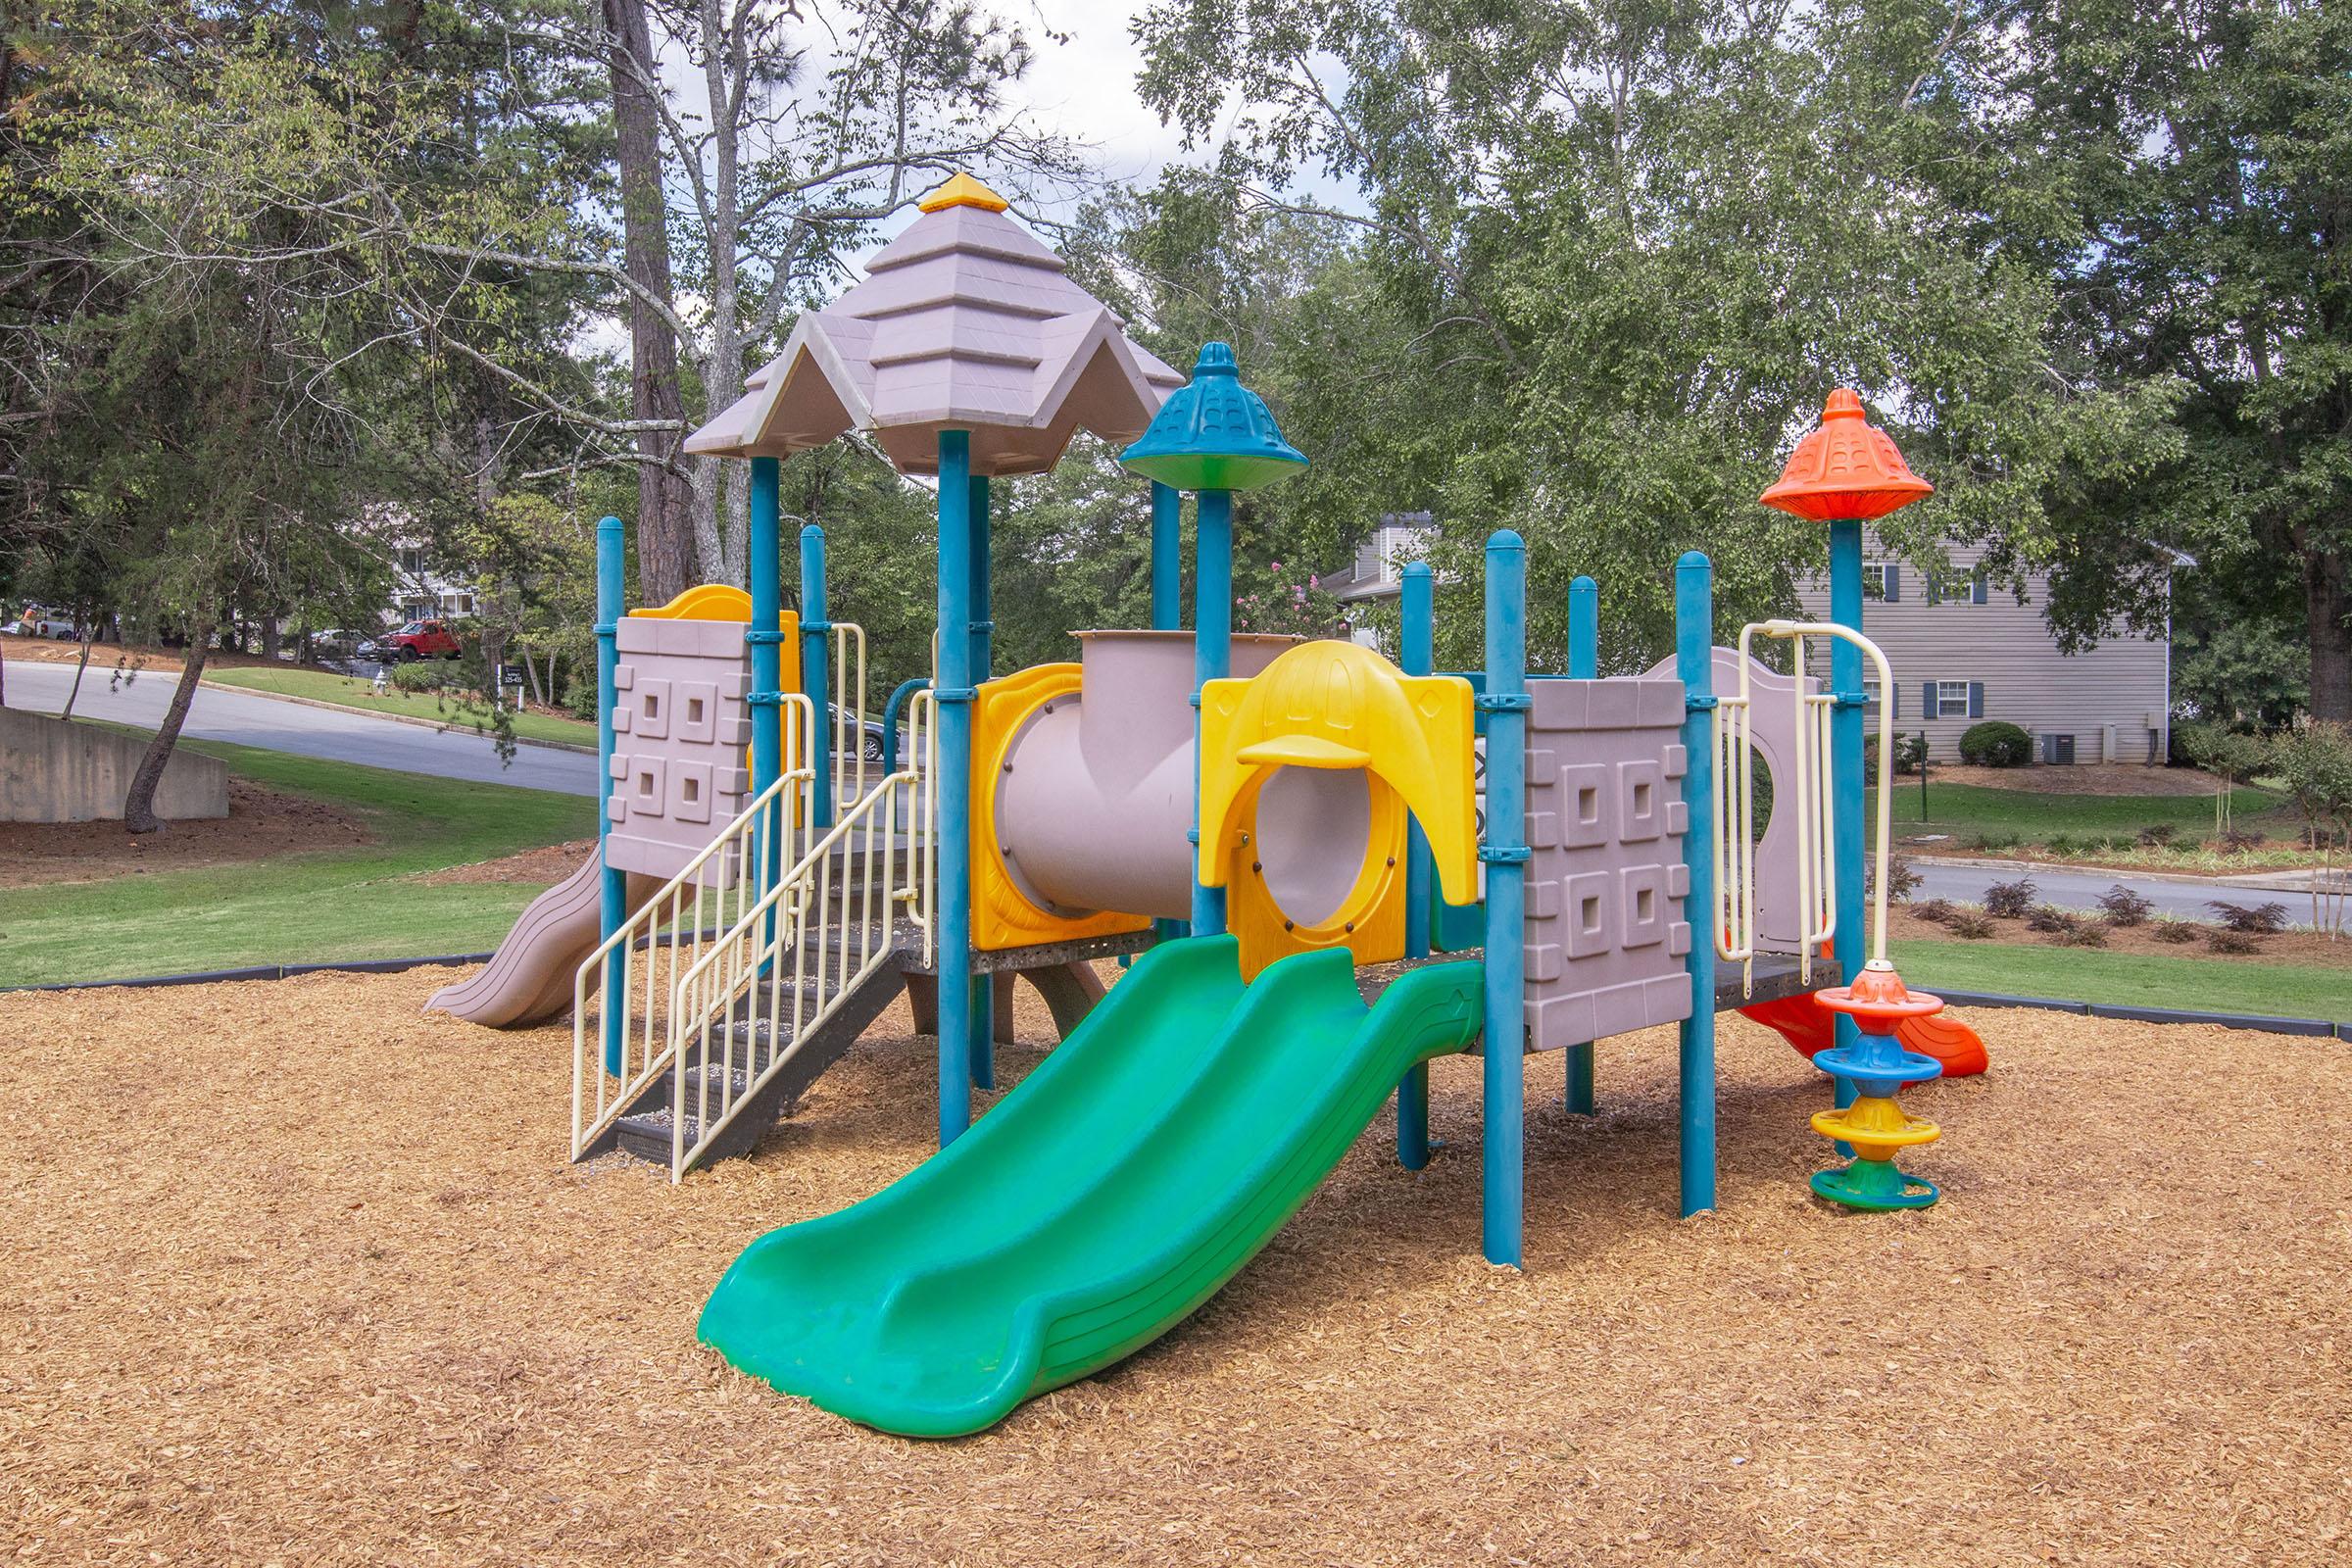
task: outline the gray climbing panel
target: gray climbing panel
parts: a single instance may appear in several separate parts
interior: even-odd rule
[[[1679,680],[1642,677],[1599,680],[1549,679],[1532,682],[1528,728],[1526,834],[1532,854],[1526,879],[1526,1012],[1530,1050],[1560,1049],[1689,1016],[1692,998],[1685,963],[1693,935],[1683,909],[1690,886],[1682,850],[1689,815],[1681,791],[1688,760],[1681,737],[1686,692]]]

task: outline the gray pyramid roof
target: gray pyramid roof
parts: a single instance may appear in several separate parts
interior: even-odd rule
[[[867,277],[825,309],[803,316],[780,355],[747,378],[745,395],[688,438],[687,452],[727,456],[785,456],[858,429],[872,436],[904,473],[935,473],[940,429],[970,430],[973,473],[993,475],[1045,471],[1054,466],[1079,426],[1115,443],[1140,437],[1168,393],[1185,377],[1127,339],[1120,318],[1067,276],[1063,261],[1003,214],[1003,199],[960,174],[924,200],[922,217],[867,264]]]

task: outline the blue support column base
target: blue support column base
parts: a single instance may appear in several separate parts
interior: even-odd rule
[[[970,463],[968,431],[944,430],[939,434],[938,624],[941,629],[935,697],[938,707],[937,960],[939,1138],[943,1149],[969,1127],[971,1112],[975,986],[970,939],[970,784],[973,685],[970,638],[956,631],[969,626],[971,581]]]

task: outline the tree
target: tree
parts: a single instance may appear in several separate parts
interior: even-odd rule
[[[2305,820],[2310,841],[2322,853],[2322,865],[2312,884],[2313,925],[2335,938],[2342,934],[2347,897],[2352,895],[2335,860],[2338,846],[2352,844],[2352,725],[2317,719],[2301,727],[2284,732],[2272,742],[2266,761]]]
[[[2063,318],[2083,355],[2118,383],[2175,388],[2177,460],[2084,501],[2073,527],[2095,566],[2116,541],[2171,541],[2203,558],[2252,554],[2283,566],[2298,607],[2296,639],[2306,645],[2308,707],[2320,719],[2352,719],[2352,273],[2342,259],[2352,209],[2352,12],[2312,0],[2258,6],[2195,3],[2160,7],[2044,1],[2015,23],[2021,129],[2073,172],[2085,232],[2052,271]],[[2134,584],[2085,572],[2078,618],[2133,609]]]
[[[1796,573],[1820,568],[1820,532],[1758,508],[1754,500],[1832,384],[1858,384],[1940,493],[1886,525],[1897,546],[1932,559],[1950,540],[2006,547],[1998,568],[2012,582],[2048,554],[2047,489],[2077,469],[2132,472],[2162,457],[2164,399],[2053,371],[2041,232],[2068,225],[2050,211],[2061,173],[2021,147],[1975,83],[2011,47],[1998,16],[1967,10],[1933,28],[1914,10],[1857,1],[1821,7],[1662,8],[1638,0],[1561,10],[1527,0],[1288,5],[1276,0],[1161,0],[1140,20],[1146,98],[1199,141],[1222,133],[1216,160],[1232,207],[1317,213],[1355,235],[1348,261],[1320,270],[1300,309],[1321,323],[1325,364],[1281,409],[1295,442],[1342,456],[1298,502],[1357,531],[1383,511],[1431,510],[1441,520],[1442,660],[1469,654],[1480,538],[1508,524],[1531,543],[1532,639],[1558,645],[1569,577],[1588,571],[1605,584],[1604,653],[1609,668],[1640,667],[1669,645],[1673,557],[1695,545],[1714,558],[1721,612],[1732,622],[1791,607]],[[1355,186],[1361,204],[1327,210],[1291,192],[1308,170]]]

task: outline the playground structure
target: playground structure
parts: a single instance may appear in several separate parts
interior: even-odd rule
[[[1577,580],[1563,674],[1528,670],[1525,545],[1506,531],[1487,542],[1483,668],[1434,671],[1434,582],[1425,564],[1406,568],[1398,663],[1349,644],[1233,635],[1231,496],[1302,466],[1219,343],[1183,378],[1141,350],[978,183],[957,175],[840,301],[804,318],[781,354],[688,447],[752,462],[752,587],[622,616],[619,524],[600,530],[600,667],[609,779],[593,944],[573,959],[573,1157],[618,1148],[686,1170],[752,1146],[905,986],[937,1041],[940,1155],[863,1204],[758,1240],[719,1282],[700,1331],[740,1366],[858,1421],[915,1436],[968,1433],[1166,1333],[1262,1247],[1395,1093],[1400,1162],[1428,1162],[1426,1061],[1453,1051],[1483,1054],[1483,1250],[1499,1265],[1521,1261],[1525,1054],[1562,1052],[1569,1108],[1592,1111],[1594,1042],[1659,1023],[1679,1026],[1682,1213],[1715,1206],[1714,1016],[1736,1005],[1786,1033],[1837,1085],[1815,1127],[1854,1158],[1813,1188],[1849,1207],[1916,1206],[1936,1195],[1892,1160],[1937,1133],[1893,1103],[1900,1085],[1983,1067],[1982,1046],[1886,964],[1884,890],[1864,947],[1862,522],[1929,492],[1841,389],[1765,500],[1829,525],[1832,620],[1755,624],[1719,647],[1706,558],[1675,563],[1676,653],[1642,677],[1599,677],[1597,585]],[[857,428],[907,472],[938,475],[940,633],[933,679],[902,691],[908,760],[838,776],[864,710],[861,638],[827,617],[821,529],[803,529],[798,618],[783,610],[779,460]],[[992,675],[988,580],[990,479],[1051,468],[1079,427],[1115,442],[1152,487],[1152,628],[1086,633],[1080,662]],[[1018,973],[1052,1001],[1065,1043],[973,1127],[971,1090],[992,1085],[998,1000]],[[1197,497],[1194,624],[1180,623],[1182,492]],[[1761,753],[1782,797],[1759,838],[1750,755]],[[1412,962],[1365,1005],[1356,965]],[[1751,658],[1757,637],[1792,645],[1792,676]],[[1134,967],[1104,998],[1088,965],[1110,956]],[[1803,673],[1807,639],[1829,644],[1827,686]],[[541,948],[528,911],[510,944]],[[514,960],[515,993],[546,963]],[[1473,761],[1484,737],[1484,830]]]

